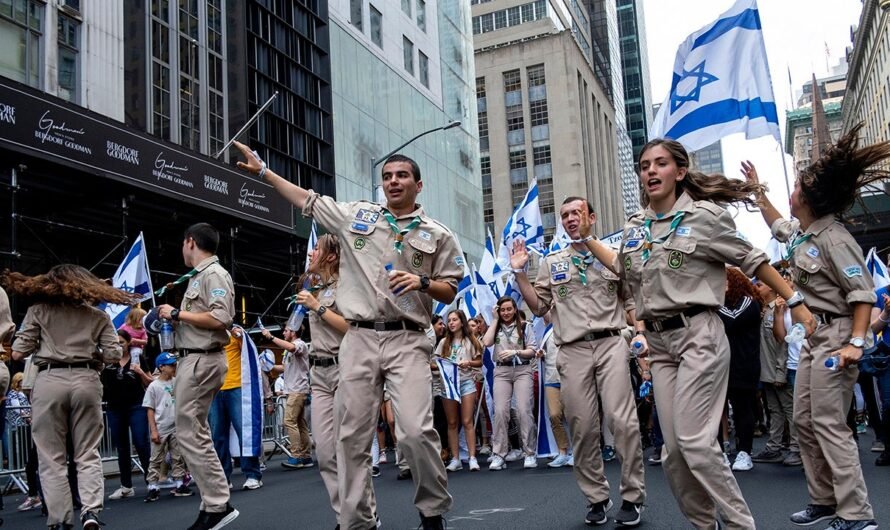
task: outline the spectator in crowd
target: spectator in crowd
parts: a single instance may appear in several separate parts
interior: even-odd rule
[[[888,358],[890,354],[890,305],[890,286],[884,286],[876,291],[877,301],[872,311],[871,330],[876,336],[876,347],[872,355],[883,360],[871,363],[869,368],[873,373],[878,383],[882,411],[883,427],[883,439],[879,441],[880,454],[874,464],[878,466],[890,466],[890,452],[888,448],[890,444],[890,368]]]
[[[127,331],[120,329],[117,333],[122,355],[119,361],[105,366],[100,376],[102,382],[108,427],[114,444],[117,450],[121,486],[109,496],[110,501],[135,496],[132,479],[131,438],[143,470],[148,468],[151,452],[147,414],[142,405],[146,387],[153,379],[142,369],[143,358],[138,362],[130,356],[131,337]]]
[[[540,396],[540,399],[546,399],[553,435],[557,445],[558,454],[552,461],[548,463],[548,467],[555,468],[569,465],[568,446],[568,435],[564,426],[565,418],[561,394],[560,376],[557,367],[557,350],[552,333],[545,337],[543,346],[538,351],[538,355],[543,357],[545,365],[545,373],[538,376],[544,378],[544,388],[545,396]],[[550,323],[550,312],[543,317],[548,324]]]
[[[154,361],[160,376],[147,387],[143,402],[143,406],[147,412],[151,442],[151,460],[147,470],[148,494],[144,502],[155,502],[161,497],[158,482],[161,466],[169,452],[172,464],[171,477],[176,485],[172,495],[179,497],[190,496],[194,493],[183,481],[186,474],[186,467],[178,446],[175,430],[175,402],[173,396],[173,391],[176,368],[176,358],[168,352],[162,352]]]
[[[137,306],[132,307],[127,315],[125,322],[120,328],[128,333],[130,337],[130,356],[138,363],[142,354],[147,345],[148,339],[148,335],[143,326],[143,319],[146,315],[146,311]]]
[[[31,413],[30,402],[23,389],[24,373],[20,372],[13,376],[10,385],[10,389],[6,396],[6,415],[7,425],[20,431],[24,431],[24,435],[16,439],[30,442],[31,436]],[[26,466],[26,477],[28,485],[27,498],[17,507],[17,511],[26,511],[43,507],[39,494],[37,475],[37,466]]]

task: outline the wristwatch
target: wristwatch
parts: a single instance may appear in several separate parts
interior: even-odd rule
[[[178,321],[179,319],[180,309],[173,308],[175,309],[172,309],[170,314],[172,322],[173,321]]]
[[[424,292],[428,290],[430,286],[431,281],[428,275],[421,275],[420,278],[420,286],[419,291]]]
[[[316,310],[316,314],[320,317],[322,317],[325,312],[327,312],[328,308],[327,307],[322,305]]]
[[[865,339],[862,337],[853,337],[849,340],[849,344],[855,347],[860,349],[864,348],[865,344]]]

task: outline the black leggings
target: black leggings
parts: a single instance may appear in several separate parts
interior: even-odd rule
[[[754,420],[754,411],[756,396],[756,388],[734,388],[730,387],[727,394],[728,400],[732,407],[735,429],[738,440],[737,451],[744,451],[750,455],[753,448]]]

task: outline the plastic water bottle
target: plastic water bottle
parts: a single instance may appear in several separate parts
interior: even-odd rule
[[[162,351],[172,351],[174,348],[174,325],[166,319],[161,325],[159,336],[160,347]]]
[[[410,296],[398,296],[402,293],[402,289],[397,289],[392,291],[395,297],[396,305],[401,309],[407,313],[411,313],[414,309],[414,303]],[[393,267],[392,263],[387,263],[384,267],[387,272],[389,277],[391,277],[396,274],[396,272]]]
[[[785,342],[788,344],[794,344],[803,342],[806,336],[806,331],[802,323],[795,323],[791,328],[785,338]]]
[[[835,355],[826,359],[825,363],[825,367],[832,371],[838,371],[840,368],[840,360],[839,356]]]
[[[631,344],[631,352],[633,357],[637,357],[643,352],[644,348],[642,341],[636,340]]]
[[[641,385],[639,391],[639,395],[640,399],[648,397],[651,393],[652,389],[652,385],[651,381],[644,381]]]
[[[301,305],[296,305],[293,310],[287,322],[286,326],[293,331],[298,334],[301,328],[306,315],[306,309]]]

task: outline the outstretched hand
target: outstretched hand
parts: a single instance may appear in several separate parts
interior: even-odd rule
[[[759,185],[760,183],[758,174],[756,169],[754,165],[751,161],[741,161],[741,167],[740,171],[742,175],[749,184]]]
[[[525,241],[517,239],[513,243],[513,247],[510,259],[510,264],[513,269],[524,269],[529,261],[529,256],[525,242]]]
[[[236,165],[240,169],[244,170],[254,175],[258,175],[262,169],[262,162],[253,152],[248,146],[235,140],[234,145],[245,159],[245,162],[238,161]]]
[[[592,223],[590,218],[588,202],[585,199],[582,203],[582,209],[580,213],[580,222],[579,227],[580,237],[585,238],[591,236],[592,232]]]

